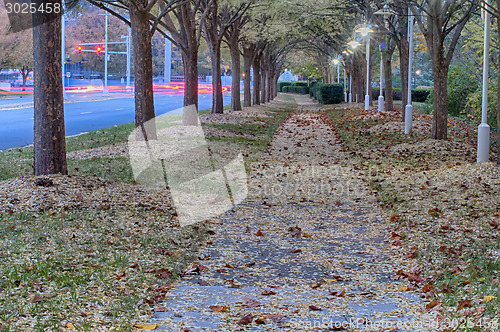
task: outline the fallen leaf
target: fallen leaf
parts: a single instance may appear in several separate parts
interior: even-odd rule
[[[202,280],[197,283],[201,286],[207,286],[211,285],[207,282],[208,281]]]
[[[65,326],[66,328],[71,330],[75,329],[75,326],[71,323],[67,323]]]
[[[262,231],[260,230],[258,230],[255,235],[261,237],[265,236],[264,235]]]
[[[483,302],[487,303],[496,298],[495,296],[485,296],[483,300]]]
[[[40,294],[36,293],[33,298],[32,297],[31,303],[37,303],[42,301],[43,299],[43,298]]]
[[[322,309],[318,307],[313,305],[309,305],[309,309],[313,311],[321,311]]]
[[[300,249],[295,249],[290,252],[292,253],[299,253],[303,251]]]
[[[238,325],[246,325],[250,324],[253,320],[253,316],[252,314],[248,314],[240,318],[237,322]]]
[[[144,330],[153,330],[160,326],[157,324],[135,324],[134,327]]]
[[[400,286],[398,290],[402,292],[410,291],[414,289],[413,288],[406,286]]]
[[[312,237],[312,235],[305,233],[303,233],[303,237],[310,238]]]
[[[427,284],[423,286],[422,291],[426,293],[431,291],[432,289],[433,291],[433,286],[429,285],[431,284]]]
[[[440,303],[436,300],[434,300],[430,302],[426,305],[426,309],[430,310],[431,309]]]
[[[255,321],[256,324],[264,324],[266,323],[266,319],[262,317],[258,317]]]
[[[472,300],[470,299],[463,299],[465,300],[461,300],[458,307],[457,306],[457,310],[460,310],[464,308],[471,307],[472,305]]]
[[[214,306],[212,305],[208,307],[214,312],[227,312],[228,308],[228,306]]]
[[[273,295],[277,294],[273,291],[269,290],[265,290],[260,294],[263,295],[267,295],[265,296],[269,295]]]
[[[251,298],[245,297],[243,300],[243,304],[251,308],[253,308],[259,306],[261,303],[258,301]]]

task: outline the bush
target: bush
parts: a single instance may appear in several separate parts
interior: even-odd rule
[[[402,100],[402,89],[400,88],[393,88],[393,100]]]
[[[472,75],[471,75],[467,69],[457,65],[458,66],[451,66],[448,75],[448,113],[453,116],[458,116],[464,113],[464,110],[466,106],[468,97],[476,91],[479,87],[479,81]]]
[[[481,122],[482,108],[482,89],[480,86],[476,91],[470,94],[469,95],[466,101],[466,106],[462,113],[471,123],[478,124]],[[491,128],[497,128],[497,80],[489,80],[488,87],[488,104],[487,111],[488,123]]]
[[[286,86],[291,86],[292,84],[292,82],[288,81],[279,81],[278,84],[278,91],[280,92],[284,92],[283,89]]]
[[[432,90],[430,89],[412,89],[411,94],[412,92],[412,101],[417,102],[426,102]]]
[[[342,84],[318,84],[314,86],[315,90],[315,98],[322,104],[334,104],[341,103],[344,99],[344,90]]]
[[[291,85],[296,86],[308,86],[308,82],[302,81],[296,81],[298,82],[293,82],[293,84]]]
[[[283,92],[288,93],[307,94],[309,94],[309,87],[307,86],[284,86],[283,88]]]

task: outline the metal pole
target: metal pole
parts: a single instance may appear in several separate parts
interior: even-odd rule
[[[61,18],[62,37],[61,50],[62,58],[61,56],[62,62],[62,75],[61,80],[62,78],[63,94],[63,99],[67,99],[67,95],[66,95],[64,75],[65,75],[65,15],[62,15]]]
[[[412,108],[413,110],[412,104],[411,97],[412,61],[414,49],[413,48],[413,31],[414,17],[411,13],[411,9],[408,7],[409,23],[408,21],[409,27],[408,25],[409,33],[408,32],[409,40],[409,53],[408,76],[408,86],[407,97],[408,103],[405,108],[405,125],[404,134],[410,134],[412,129]]]
[[[365,105],[365,111],[369,111],[370,98],[369,94],[370,82],[370,37],[369,32],[366,37],[367,38],[366,49],[367,72],[366,86]]]
[[[345,61],[344,64],[344,101],[346,104],[348,100],[347,91],[346,76]]]
[[[171,61],[172,45],[170,40],[166,38],[164,39],[165,45],[165,53],[164,62],[165,60],[164,67],[164,84],[170,84],[171,80]]]
[[[126,58],[127,56],[127,73],[126,86],[127,92],[131,92],[132,88],[131,89],[131,84],[130,80],[131,76],[131,29],[129,26],[128,30],[127,43],[126,45],[127,49],[127,53]]]
[[[105,19],[105,50],[104,54],[105,58],[105,65],[104,72],[105,70],[104,77],[104,88],[103,93],[106,94],[108,93],[108,12],[106,12]]]
[[[352,73],[350,73],[349,76],[349,103],[352,104]]]
[[[484,45],[483,64],[482,109],[482,116],[481,123],[478,127],[478,139],[477,158],[477,162],[485,162],[489,161],[489,144],[490,128],[487,122],[488,91],[489,62],[490,38],[490,16],[489,12],[485,10],[484,13]],[[489,6],[489,0],[485,0],[485,6]]]
[[[341,83],[340,82],[340,60],[337,65],[337,84]]]
[[[378,111],[384,111],[384,105],[383,86],[383,53],[381,47],[380,49],[381,53],[380,68],[380,91],[378,99]]]

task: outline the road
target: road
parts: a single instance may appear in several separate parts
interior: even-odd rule
[[[134,121],[134,101],[132,93],[111,93],[107,96],[103,96],[102,93],[87,93],[83,94],[73,93],[68,93],[65,103],[65,113],[66,135],[69,136]],[[0,98],[0,150],[33,144],[33,129],[34,125],[33,118],[33,97]],[[183,104],[183,95],[179,93],[156,93],[155,98],[155,114],[160,115],[169,112],[179,112]],[[199,110],[210,108],[212,104],[212,94],[199,94]],[[224,94],[224,105],[230,104],[230,94]]]

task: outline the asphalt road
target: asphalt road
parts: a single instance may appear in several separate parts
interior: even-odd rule
[[[66,135],[69,136],[134,121],[134,101],[132,94],[118,93],[112,93],[108,96],[103,96],[99,93],[89,94],[68,93],[68,98],[65,102],[65,113]],[[0,98],[0,150],[33,144],[33,129],[34,125],[33,116],[34,112],[32,96],[24,98]],[[183,94],[155,94],[155,114],[160,115],[169,112],[179,112],[183,104]],[[212,104],[211,94],[199,94],[199,110],[210,108]],[[230,103],[230,95],[225,93],[224,98],[225,105]]]

